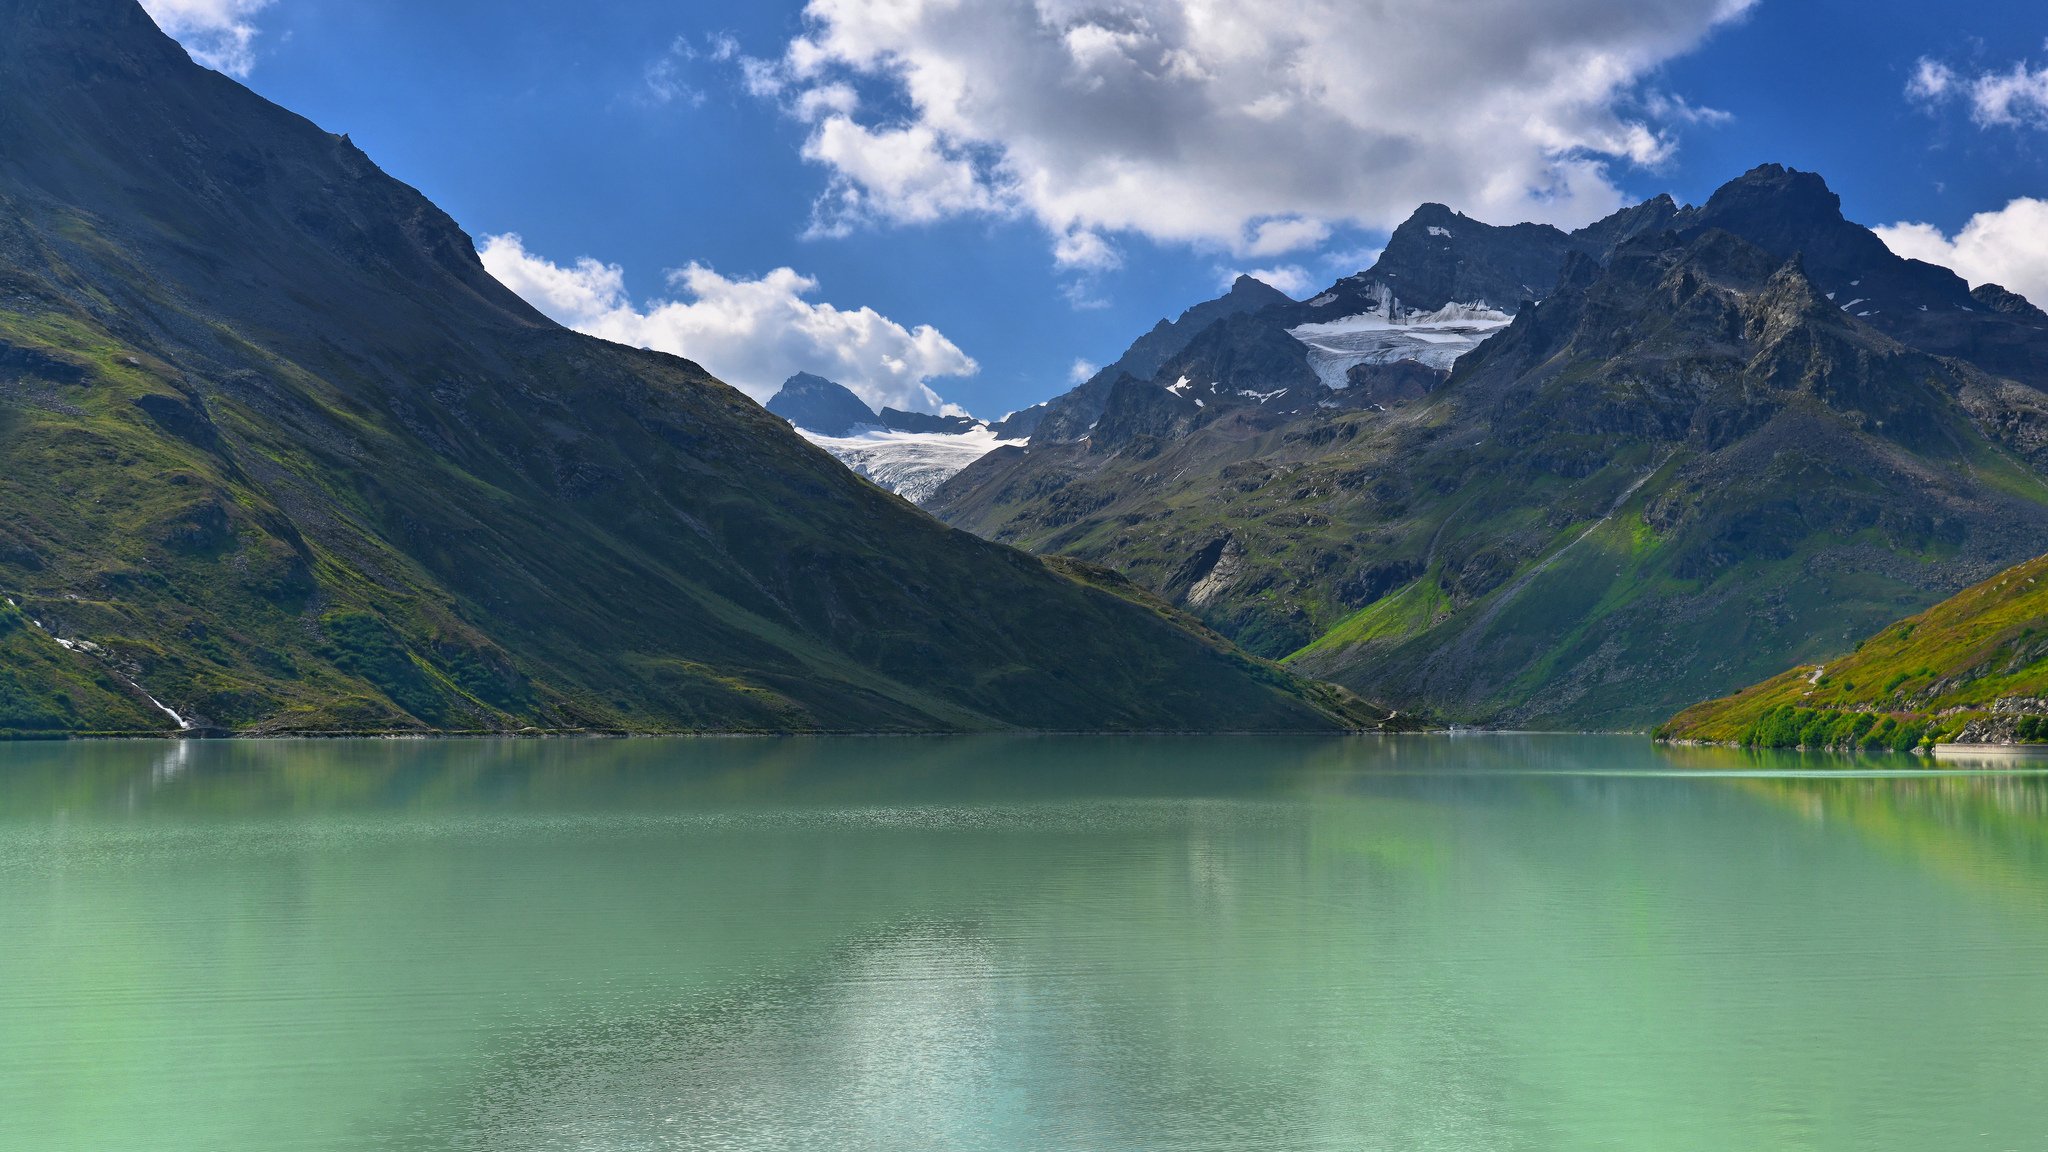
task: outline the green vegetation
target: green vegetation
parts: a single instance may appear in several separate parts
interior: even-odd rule
[[[1905,752],[1933,743],[1951,730],[1949,726],[1869,712],[1847,712],[1780,705],[1761,715],[1740,742],[1745,746],[1772,749],[1828,749]],[[1962,725],[1957,721],[1952,728],[1958,731]]]
[[[202,730],[252,734],[559,731],[1334,730],[1362,721],[1326,691],[1029,557],[958,533],[855,477],[741,394],[679,359],[588,339],[547,322],[484,271],[469,239],[432,204],[382,173],[356,148],[198,67],[129,0],[0,6],[0,376],[0,585],[40,627],[0,615],[0,731],[165,733],[172,725],[152,695]]]
[[[1899,748],[1960,738],[2027,742],[2048,741],[2048,585],[2048,556],[2014,567],[1913,618],[1899,622],[1864,640],[1850,653],[1821,666],[1794,669],[1727,698],[1702,704],[1683,712],[1658,731],[1662,738],[1781,747],[1839,747],[1867,743],[1889,728],[1884,746]]]

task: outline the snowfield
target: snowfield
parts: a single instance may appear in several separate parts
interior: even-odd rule
[[[1323,384],[1335,390],[1347,387],[1350,368],[1365,364],[1389,364],[1412,359],[1432,368],[1447,371],[1460,358],[1514,318],[1484,302],[1451,304],[1432,312],[1407,310],[1383,287],[1379,302],[1369,311],[1333,321],[1303,325],[1290,330],[1290,335],[1308,346],[1310,363]]]
[[[992,451],[1011,444],[1022,445],[1027,441],[1003,441],[985,426],[962,434],[900,432],[876,429],[845,437],[826,437],[801,428],[799,433],[843,462],[856,473],[914,503],[922,504],[946,481]]]

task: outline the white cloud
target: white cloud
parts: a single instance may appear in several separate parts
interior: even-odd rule
[[[1076,384],[1083,383],[1095,376],[1100,370],[1100,366],[1085,359],[1077,358],[1070,367],[1068,377],[1070,382]]]
[[[1732,122],[1735,116],[1723,110],[1692,104],[1680,95],[1651,90],[1643,99],[1642,108],[1651,116],[1661,121],[1686,124],[1724,125]]]
[[[1904,91],[1911,100],[1930,105],[1942,104],[1957,97],[1965,98],[1970,107],[1972,120],[1981,127],[2028,127],[2048,130],[2048,67],[2034,68],[2023,62],[2013,65],[2009,70],[1983,72],[1966,77],[1944,63],[1928,58],[1919,59]]]
[[[739,42],[731,34],[722,32],[705,35],[701,49],[688,35],[676,37],[664,52],[644,67],[642,88],[629,96],[641,104],[656,106],[684,103],[696,108],[706,102],[708,94],[690,80],[691,73],[701,61],[722,64],[742,58]]]
[[[654,105],[666,105],[680,101],[695,106],[703,104],[707,96],[702,90],[688,83],[684,78],[685,65],[693,56],[685,52],[683,42],[678,41],[677,48],[655,60],[646,67],[643,74],[643,90],[639,99]]]
[[[166,34],[178,40],[198,63],[231,75],[246,78],[255,64],[254,46],[258,31],[252,19],[273,0],[142,0],[142,6]]]
[[[1056,238],[1054,248],[1055,263],[1060,267],[1099,271],[1110,270],[1122,265],[1121,253],[1108,241],[1098,233],[1086,230],[1076,230]]]
[[[834,234],[864,223],[916,223],[969,214],[1036,220],[1054,240],[1062,266],[1081,266],[1121,233],[1224,249],[1240,257],[1272,256],[1313,246],[1346,224],[1386,230],[1426,199],[1451,203],[1481,218],[1582,224],[1623,204],[1609,167],[1658,164],[1672,153],[1671,125],[1717,121],[1721,114],[1639,88],[1643,78],[1755,4],[1755,0],[1475,0],[1452,5],[1386,0],[808,0],[804,30],[774,62],[743,61],[749,90],[778,98],[811,128],[803,155],[829,173],[815,231]],[[837,85],[887,94],[865,110],[805,95]]]
[[[1098,286],[1092,277],[1084,277],[1064,284],[1060,292],[1071,308],[1077,311],[1094,311],[1110,308],[1112,302],[1098,292]]]
[[[2016,64],[2009,72],[1980,75],[1971,83],[1970,92],[1974,119],[1982,126],[2023,126],[2048,129],[2048,67],[2032,70],[2024,64]]]
[[[1955,86],[1957,79],[1955,72],[1947,65],[1929,58],[1921,58],[1917,63],[1915,69],[1906,86],[1906,94],[1913,99],[1932,102],[1944,99]]]
[[[1243,249],[1243,255],[1258,257],[1272,256],[1318,246],[1330,236],[1331,228],[1327,223],[1316,219],[1296,217],[1261,222],[1251,229],[1249,238]]]
[[[2048,301],[2048,201],[2021,197],[1998,211],[1977,214],[1952,238],[1930,223],[1900,223],[1874,230],[1897,255],[1950,267],[1974,286],[1995,282],[2039,304]]]
[[[754,280],[728,278],[698,263],[670,273],[669,284],[682,298],[634,303],[626,287],[623,268],[586,258],[564,267],[528,252],[518,234],[485,237],[480,256],[491,273],[535,307],[562,324],[596,337],[691,358],[715,376],[765,402],[795,372],[809,371],[843,383],[871,405],[921,411],[942,411],[943,401],[927,384],[934,378],[977,373],[977,363],[930,325],[907,328],[866,307],[850,310],[810,300],[818,282],[782,267]]]
[[[999,209],[1003,196],[984,182],[969,160],[950,154],[934,131],[925,125],[872,129],[843,114],[831,114],[819,122],[803,147],[803,156],[832,170],[831,185],[818,203],[811,233],[822,236],[842,235],[863,219],[879,218],[897,224],[925,224],[958,215]]]

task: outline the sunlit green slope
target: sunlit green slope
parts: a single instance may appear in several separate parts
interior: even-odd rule
[[[1881,746],[1903,749],[1947,739],[1996,742],[2048,740],[2048,601],[2048,556],[2017,566],[1867,640],[1844,657],[1793,669],[1730,697],[1692,707],[1669,722],[1658,733],[1665,738],[1789,747]]]

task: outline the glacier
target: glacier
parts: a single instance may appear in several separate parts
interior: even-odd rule
[[[1023,446],[1026,440],[1002,441],[985,425],[963,433],[912,433],[873,428],[842,437],[827,437],[802,428],[796,429],[803,437],[834,456],[856,473],[913,503],[923,504],[947,481],[990,452],[1010,445]]]
[[[1436,370],[1449,371],[1457,359],[1514,320],[1511,315],[1485,302],[1451,303],[1430,312],[1403,308],[1387,287],[1381,284],[1376,302],[1365,312],[1331,321],[1305,324],[1289,330],[1289,334],[1309,347],[1310,364],[1323,384],[1335,390],[1348,387],[1350,370],[1356,366],[1414,360]]]

